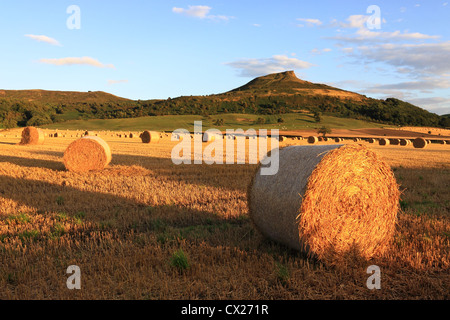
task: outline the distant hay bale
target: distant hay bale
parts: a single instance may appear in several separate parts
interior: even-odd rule
[[[395,138],[390,138],[392,139],[389,139],[391,145],[398,145],[400,144],[400,140]]]
[[[286,141],[288,139],[284,136],[280,136],[282,137],[279,137],[279,141],[282,142]]]
[[[402,146],[406,146],[410,144],[411,143],[410,140],[406,139],[400,139],[400,145]]]
[[[424,148],[426,147],[428,143],[426,142],[428,141],[423,138],[419,137],[413,140],[413,144],[414,148]]]
[[[438,143],[441,144],[445,144],[445,141],[443,140],[438,140]]]
[[[93,133],[89,131],[85,131],[84,134],[84,136],[93,136]]]
[[[370,143],[374,143],[376,141],[372,138],[370,138],[366,140]]]
[[[112,157],[110,147],[104,140],[99,137],[91,136],[86,136],[72,142],[65,150],[63,158],[65,167],[68,171],[82,173],[92,171],[99,171],[105,168],[110,162]]]
[[[328,138],[326,137],[324,137],[322,138],[324,142],[327,142],[328,140]]]
[[[450,140],[445,140],[445,142],[446,144],[450,144]]]
[[[321,142],[325,139],[321,136],[319,136],[318,139],[319,142]]]
[[[22,134],[22,138],[19,144],[22,145],[41,145],[43,144],[45,140],[44,133],[41,129],[33,127],[27,127],[23,129]]]
[[[211,142],[216,140],[217,138],[217,137],[214,133],[208,132],[204,132],[202,136],[202,141],[205,142]]]
[[[297,250],[326,261],[335,261],[356,250],[361,256],[368,258],[386,252],[395,230],[399,200],[399,189],[391,168],[373,152],[361,145],[320,145],[316,146],[292,146],[271,151],[279,153],[279,171],[273,175],[262,175],[261,170],[265,165],[259,166],[248,188],[248,205],[251,219],[256,227],[264,236]]]
[[[130,133],[129,136],[129,138],[134,138],[134,134],[132,133]]]
[[[343,138],[335,138],[335,142],[342,142],[343,140]]]
[[[388,145],[390,144],[390,140],[389,140],[385,138],[380,138],[379,141],[379,145],[384,146]]]
[[[308,143],[313,144],[317,143],[319,141],[318,137],[314,136],[309,136],[308,139]]]
[[[140,135],[142,143],[156,143],[160,140],[160,136],[158,132],[152,131],[148,131],[146,130]]]
[[[362,140],[359,138],[353,138],[353,141],[355,142],[359,142]]]

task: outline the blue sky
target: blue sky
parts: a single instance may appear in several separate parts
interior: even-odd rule
[[[0,29],[2,44],[0,55],[0,89],[33,89],[87,91],[104,91],[131,99],[146,99],[175,97],[183,95],[204,95],[224,92],[244,84],[256,76],[293,69],[299,78],[309,81],[328,84],[376,98],[397,97],[439,114],[450,113],[450,0],[408,1],[244,1],[225,0],[221,1],[148,0],[116,1],[97,0],[85,1],[28,1],[19,0],[0,2]],[[67,9],[74,5],[79,12]],[[374,10],[367,10],[372,5],[376,6]]]

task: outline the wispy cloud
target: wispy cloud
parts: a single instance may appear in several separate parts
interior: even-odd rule
[[[87,65],[99,68],[115,68],[114,65],[110,64],[104,64],[99,61],[98,60],[91,57],[65,57],[67,58],[51,59],[40,59],[39,62],[46,64],[48,64],[60,66],[71,65]]]
[[[246,77],[255,77],[262,76],[267,74],[280,72],[288,70],[297,69],[305,69],[309,68],[313,66],[313,64],[295,58],[291,58],[285,55],[275,55],[269,58],[255,59],[244,59],[232,62],[227,63],[225,64],[235,69],[239,72],[239,76]]]
[[[189,5],[187,9],[185,8],[174,7],[172,8],[172,12],[195,18],[201,19],[220,20],[227,21],[234,18],[235,17],[223,15],[213,15],[209,14],[212,9],[211,7],[203,5],[197,5],[195,6]]]
[[[436,76],[446,76],[450,71],[450,65],[448,61],[450,54],[450,41],[445,42],[435,43],[405,44],[384,44],[368,46],[362,46],[358,47],[359,53],[356,57],[358,57],[364,60],[374,62],[381,62],[396,67],[399,73],[408,73],[413,76],[417,77]]]
[[[124,83],[128,83],[129,81],[125,79],[121,80],[109,80],[107,81],[108,85],[111,85]]]
[[[26,34],[25,37],[27,37],[39,42],[43,42],[56,46],[61,46],[61,44],[56,40],[50,37],[44,35],[40,35]]]
[[[328,38],[343,42],[358,43],[371,42],[369,43],[378,42],[412,40],[422,40],[437,39],[441,37],[437,35],[429,35],[417,32],[412,33],[408,32],[394,31],[390,32],[384,31],[373,31],[367,28],[367,22],[370,17],[366,15],[351,15],[346,20],[346,22],[332,21],[331,26],[347,29],[356,29],[355,33],[348,35],[341,35],[330,37]],[[380,24],[385,21],[379,21]]]
[[[319,19],[303,18],[298,18],[297,21],[305,22],[308,27],[317,26],[323,25],[322,24],[322,23]],[[304,27],[304,24],[300,24],[296,26],[303,27]]]

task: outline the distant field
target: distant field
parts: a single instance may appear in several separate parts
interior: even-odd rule
[[[217,128],[221,130],[242,128],[290,130],[301,129],[313,129],[325,126],[332,128],[343,128],[350,129],[391,127],[391,126],[359,120],[354,119],[340,118],[323,115],[321,123],[316,123],[311,115],[296,113],[289,113],[289,114],[265,116],[261,115],[241,114],[227,114],[213,115],[209,117],[204,117],[196,115],[179,115],[142,117],[138,118],[112,119],[101,120],[97,119],[87,120],[74,120],[43,126],[43,128],[54,129],[85,130],[120,130],[141,131],[145,130],[170,131],[181,128],[186,129],[190,131],[194,131],[194,121],[202,121],[203,129],[213,128]],[[218,119],[223,119],[225,124],[218,126],[213,123]],[[257,118],[263,118],[266,122],[263,124],[257,123]],[[278,118],[283,118],[284,122],[279,123]]]

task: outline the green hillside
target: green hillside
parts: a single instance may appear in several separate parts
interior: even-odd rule
[[[238,114],[228,114],[214,115],[206,117],[195,115],[182,115],[150,116],[134,118],[120,119],[104,119],[76,120],[42,126],[43,128],[65,130],[89,130],[98,131],[102,130],[123,131],[141,131],[145,130],[172,131],[176,129],[188,129],[191,133],[194,129],[194,121],[202,121],[203,130],[214,128],[225,131],[227,129],[275,129],[284,130],[317,129],[324,126],[334,129],[342,128],[349,129],[387,127],[384,125],[361,120],[340,118],[324,115],[319,123],[316,122],[312,114],[287,113],[280,116],[263,116],[250,114],[246,115]],[[281,117],[282,122],[278,122]]]
[[[228,114],[240,114],[278,117],[290,113],[302,113],[313,114],[316,119],[328,115],[344,119],[353,119],[374,122],[381,124],[415,126],[448,126],[448,118],[441,117],[409,103],[393,98],[382,100],[370,98],[363,95],[322,84],[311,83],[297,78],[294,72],[288,71],[259,77],[233,90],[223,93],[204,96],[185,96],[164,100],[129,100],[103,92],[81,92],[33,90],[0,90],[0,127],[6,128],[20,126],[39,126],[62,123],[67,121],[97,119],[120,119],[169,115],[199,115],[205,117],[219,115],[223,117]]]

